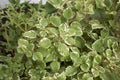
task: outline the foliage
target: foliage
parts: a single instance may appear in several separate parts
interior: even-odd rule
[[[120,73],[120,58],[119,60],[120,54],[120,27],[119,29],[120,21],[120,1],[116,0],[58,0],[49,0],[45,5],[41,5],[41,3],[37,5],[33,4],[33,5],[25,3],[24,4],[14,5],[12,7],[8,7],[5,11],[1,11],[1,20],[6,19],[8,20],[4,23],[2,22],[0,29],[1,31],[1,36],[3,36],[6,41],[4,43],[2,40],[1,44],[5,46],[5,50],[3,53],[1,50],[0,61],[0,79],[5,80],[119,80],[120,78],[119,71]],[[6,52],[10,51],[13,50],[12,54],[15,54],[10,57],[10,52],[6,54]]]

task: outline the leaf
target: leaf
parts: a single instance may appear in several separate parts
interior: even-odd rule
[[[23,53],[26,52],[27,48],[26,46],[18,46],[17,49],[18,54],[19,53]]]
[[[82,71],[87,72],[89,71],[90,67],[88,64],[84,63],[80,66],[80,67]]]
[[[82,79],[85,80],[93,80],[93,78],[91,74],[90,73],[87,73],[83,74],[83,75]]]
[[[34,30],[29,30],[31,31],[24,32],[23,35],[24,37],[32,39],[36,38],[37,34]]]
[[[40,21],[40,26],[41,24],[40,28],[42,26],[44,29],[48,24],[48,22],[46,18],[42,18]]]
[[[45,31],[40,31],[39,34],[41,37],[46,37],[47,36],[47,32]]]
[[[79,54],[77,53],[71,53],[70,55],[70,59],[71,58],[73,62],[77,62],[78,58],[79,58]]]
[[[97,8],[102,8],[106,7],[105,2],[104,4],[104,0],[97,0],[96,2],[95,0]]]
[[[43,77],[42,80],[54,80],[54,78],[50,77]]]
[[[46,55],[45,61],[48,62],[50,62],[54,60],[55,58],[56,57],[52,54],[47,54],[49,55]]]
[[[93,50],[94,50],[98,52],[103,52],[105,49],[103,43],[104,42],[100,39],[96,40],[92,45]]]
[[[27,45],[28,47],[29,43],[27,40],[23,39],[19,39],[18,41],[18,45],[17,49],[18,53],[24,53],[28,50]]]
[[[71,37],[66,37],[64,40],[67,45],[75,45],[75,39]]]
[[[39,45],[44,48],[49,48],[51,45],[51,40],[47,38],[44,38],[39,41]]]
[[[114,49],[118,48],[118,42],[116,40],[114,43],[113,41],[112,48]]]
[[[64,8],[63,15],[66,19],[68,19],[72,18],[74,13],[73,12],[71,8],[66,8],[65,10]]]
[[[50,17],[50,21],[55,27],[59,27],[60,23],[61,25],[61,21],[60,17],[56,16],[52,16]]]
[[[60,68],[60,63],[56,61],[53,61],[50,65],[51,68],[53,72],[58,72]]]
[[[66,76],[72,76],[76,74],[77,72],[77,68],[76,68],[72,66],[68,66],[65,71]]]
[[[35,61],[39,60],[37,61],[43,61],[43,56],[40,52],[36,52],[34,53],[33,54],[33,60]]]
[[[69,35],[72,36],[82,36],[83,32],[82,33],[81,25],[77,22],[73,22],[68,29],[69,29],[68,32]]]
[[[72,52],[71,51],[70,58],[71,58],[73,62],[77,62],[77,61],[79,57],[79,52],[78,48],[74,47],[72,47],[70,48]]]
[[[100,35],[101,33],[101,37],[104,37],[102,38],[107,37],[109,36],[109,31],[103,29],[102,31],[101,29]]]
[[[69,50],[68,46],[63,43],[59,43],[58,48],[58,50],[60,54],[61,55],[65,57],[69,56]]]
[[[99,71],[93,68],[92,67],[91,71],[94,77],[98,77],[100,75]]]
[[[33,45],[35,44],[32,43],[28,44],[27,48],[29,51],[33,51],[35,46]]]
[[[106,51],[106,55],[109,59],[111,57],[113,53],[111,49],[107,49]]]
[[[62,1],[63,0],[50,0],[50,3],[56,8],[60,8],[61,6],[60,5]]]
[[[96,55],[94,58],[94,62],[98,63],[99,65],[101,63],[102,59],[103,58],[99,55]]]
[[[107,47],[110,48],[112,47],[113,41],[110,39],[108,39],[107,42]]]
[[[18,42],[18,46],[26,46],[30,43],[25,39],[19,39]]]
[[[91,20],[90,23],[92,27],[92,29],[100,29],[105,27],[101,24],[100,24],[98,20]]]
[[[52,27],[48,28],[47,28],[49,32],[50,35],[51,33],[56,36],[58,35],[58,30],[55,28],[50,28]]]
[[[81,2],[79,1],[75,1],[76,5],[75,3],[75,8],[79,10],[82,8]]]
[[[80,47],[78,48],[83,48],[85,45],[85,40],[81,37],[76,37],[75,40],[75,46]]]
[[[57,76],[57,80],[66,80],[66,77],[65,72],[63,72]]]

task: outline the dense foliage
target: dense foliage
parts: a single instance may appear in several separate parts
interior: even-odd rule
[[[38,4],[29,4],[27,3],[19,4],[19,0],[11,0],[13,4],[11,7],[7,7],[5,10],[1,10],[0,15],[0,80],[120,80],[120,22],[120,0],[48,0],[45,6],[40,3]]]

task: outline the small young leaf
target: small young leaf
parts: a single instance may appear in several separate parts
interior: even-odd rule
[[[98,77],[100,75],[98,70],[97,70],[93,68],[92,67],[91,71],[94,77]]]
[[[113,42],[110,38],[109,40],[108,38],[107,43],[108,48],[111,48],[113,43]]]
[[[58,50],[60,54],[61,55],[65,57],[69,55],[69,50],[68,46],[63,43],[59,43],[58,48]]]
[[[77,68],[76,68],[72,66],[68,66],[65,71],[66,76],[72,76],[76,74],[77,72]]]
[[[44,48],[49,48],[51,45],[51,40],[47,38],[44,38],[40,40],[39,45]]]
[[[18,46],[27,46],[29,43],[27,40],[23,39],[19,39],[18,42]]]
[[[51,63],[50,66],[53,72],[55,72],[59,71],[60,67],[60,63],[56,61],[55,61]]]
[[[79,54],[77,53],[71,53],[70,55],[70,59],[71,58],[73,62],[77,62],[78,58],[79,58]]]
[[[50,21],[55,27],[59,27],[60,23],[61,25],[61,21],[60,17],[56,16],[52,16],[50,17]]]
[[[48,24],[48,23],[47,19],[43,18],[40,20],[40,26],[41,24],[40,28],[42,26],[44,29]]]
[[[103,58],[99,55],[96,55],[94,58],[94,62],[98,63],[99,65],[101,63],[102,59]]]
[[[38,60],[39,61],[43,61],[43,56],[40,52],[36,52],[34,53],[33,54],[33,59],[34,61]]]
[[[88,64],[84,63],[80,66],[80,67],[82,71],[87,72],[89,71],[90,67]]]
[[[34,30],[29,30],[31,31],[28,31],[24,33],[23,34],[24,37],[32,39],[36,38],[37,34]]]
[[[100,39],[96,40],[92,45],[93,50],[94,50],[98,52],[103,52],[105,49],[103,43],[104,42]]]
[[[73,12],[71,8],[68,8],[63,11],[63,16],[67,19],[68,19],[72,18],[73,14]]]
[[[83,33],[81,27],[81,25],[77,22],[73,22],[68,29],[69,29],[68,32],[70,36],[81,36]]]
[[[100,29],[105,27],[101,24],[100,24],[98,20],[91,20],[90,23],[92,27],[92,29]]]
[[[107,57],[111,57],[113,53],[111,49],[107,49],[106,52]]]
[[[54,60],[54,55],[52,54],[48,54],[45,59],[46,62],[50,62]]]
[[[57,76],[57,80],[66,80],[66,77],[65,72],[63,72]]]
[[[93,78],[91,74],[90,73],[87,73],[83,74],[83,75],[82,79],[85,80],[93,80]]]

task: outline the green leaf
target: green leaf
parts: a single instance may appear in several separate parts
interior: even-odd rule
[[[40,31],[39,34],[41,37],[46,37],[47,36],[47,32],[45,31]]]
[[[72,76],[76,74],[77,72],[77,68],[76,68],[72,66],[68,66],[65,71],[66,76]]]
[[[91,20],[90,23],[92,27],[92,29],[100,29],[105,27],[101,24],[100,24],[98,20]]]
[[[51,28],[47,28],[47,29],[50,35],[51,34],[52,34],[56,36],[58,35],[58,30],[55,28],[49,27]]]
[[[116,40],[114,43],[113,41],[112,48],[114,49],[118,48],[118,42]]]
[[[66,77],[65,72],[63,72],[57,76],[57,80],[66,80]]]
[[[71,8],[66,8],[65,10],[64,8],[63,15],[66,19],[68,19],[72,18],[74,14]]]
[[[79,53],[72,53],[71,52],[70,57],[72,60],[72,61],[77,62],[77,61],[79,57]]]
[[[100,39],[96,40],[92,45],[93,50],[94,50],[98,52],[103,52],[105,49],[103,43],[104,42]]]
[[[105,38],[103,37],[108,37],[109,35],[109,31],[103,29],[100,33],[101,35],[101,37]]]
[[[62,0],[50,0],[50,3],[56,8],[60,8],[60,3],[61,5]]]
[[[93,78],[91,74],[90,73],[87,73],[83,74],[83,75],[82,79],[85,80],[93,80]]]
[[[113,43],[113,42],[110,38],[109,40],[108,38],[107,43],[108,48],[111,48]]]
[[[28,51],[24,54],[29,58],[32,57],[32,52]]]
[[[100,74],[98,70],[93,68],[92,67],[91,71],[94,77],[98,77]]]
[[[34,61],[38,60],[39,61],[43,61],[43,56],[40,52],[36,52],[34,53],[33,54],[33,59]]]
[[[18,46],[26,46],[30,43],[25,39],[19,39],[18,42]]]
[[[42,25],[43,29],[44,28],[48,25],[48,22],[46,18],[42,18],[40,21],[40,24],[41,26],[38,26],[41,27]]]
[[[24,32],[23,35],[24,37],[32,39],[36,38],[37,34],[34,30],[29,30],[31,31]]]
[[[39,45],[44,48],[49,48],[51,45],[51,40],[47,38],[44,38],[39,41]]]
[[[102,56],[98,55],[97,54],[94,58],[94,62],[98,63],[99,64],[100,64],[102,60]]]
[[[97,40],[98,38],[98,37],[97,33],[90,33],[89,35],[92,39]]]
[[[72,36],[82,36],[83,32],[82,33],[81,25],[77,22],[73,22],[68,29],[69,29],[68,32],[69,35]]]
[[[33,51],[35,46],[33,45],[35,44],[32,43],[28,44],[27,48],[29,51]]]
[[[71,37],[67,37],[65,38],[64,39],[65,43],[68,45],[75,45],[75,39]]]
[[[107,49],[106,51],[106,55],[109,59],[111,57],[113,53],[111,49]]]
[[[48,62],[49,62],[53,61],[54,57],[54,55],[53,54],[49,54],[47,55],[46,56],[45,61]]]
[[[80,80],[82,80],[82,75],[83,77],[84,72],[79,72],[77,75],[77,79]]]
[[[38,52],[42,53],[43,57],[45,57],[50,54],[49,50],[41,47],[40,47],[35,51]]]
[[[85,40],[81,37],[76,37],[75,40],[75,46],[80,47],[78,48],[83,48],[85,45]]]
[[[96,2],[95,0],[97,8],[102,8],[106,7],[105,2],[104,4],[104,0],[97,0]]]
[[[60,54],[61,55],[65,57],[69,56],[69,49],[67,45],[63,43],[59,43],[58,48],[58,50]]]
[[[82,8],[81,2],[79,1],[75,1],[76,5],[75,3],[75,8],[79,10]]]
[[[55,27],[59,27],[60,23],[61,25],[61,21],[60,17],[56,16],[52,16],[50,17],[50,21]]]
[[[70,57],[74,62],[78,62],[77,61],[79,57],[79,52],[78,48],[74,47],[72,47],[70,48],[72,52],[71,51]]]
[[[84,63],[80,66],[80,67],[82,71],[87,72],[89,71],[90,67],[88,64]]]
[[[23,53],[26,52],[27,48],[26,46],[18,46],[17,49],[18,54],[19,53]]]
[[[42,80],[54,80],[54,78],[52,77],[43,77]]]
[[[53,61],[50,65],[51,68],[53,72],[55,72],[59,71],[60,67],[60,63],[56,61]]]

